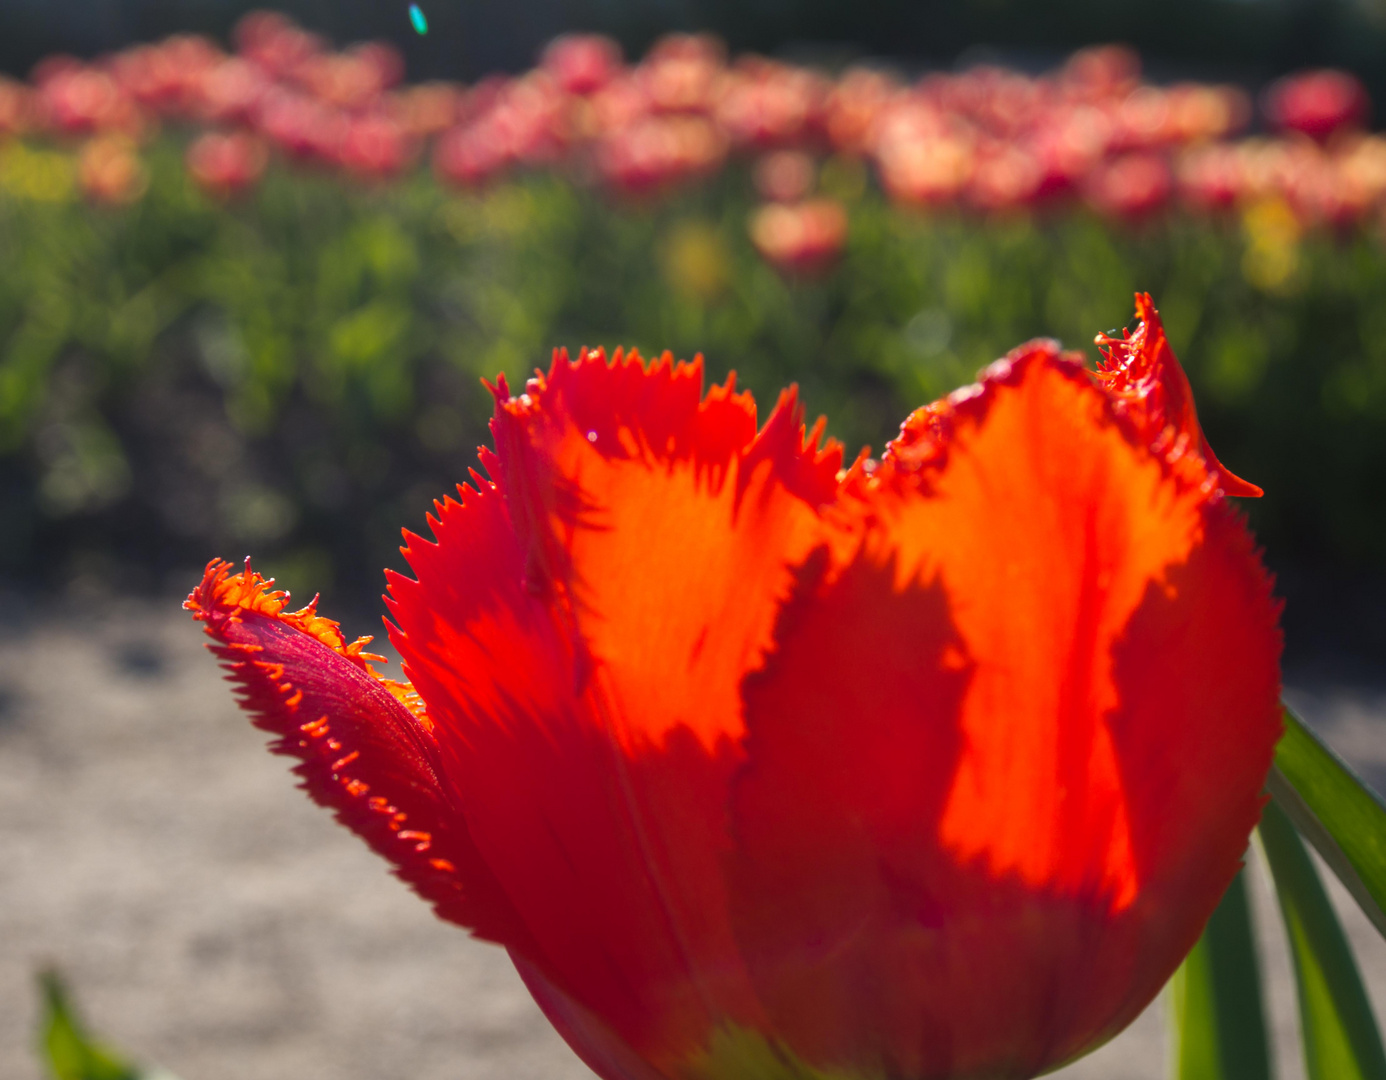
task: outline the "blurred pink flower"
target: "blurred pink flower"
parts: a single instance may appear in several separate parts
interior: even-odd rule
[[[226,199],[240,195],[256,184],[264,172],[268,156],[266,147],[261,139],[247,132],[207,132],[197,138],[188,148],[186,160],[189,173],[198,186],[215,198]]]
[[[1148,217],[1166,206],[1173,191],[1173,176],[1169,163],[1162,155],[1146,152],[1134,152],[1117,157],[1097,167],[1089,177],[1084,191],[1088,202],[1103,215],[1126,221],[1133,221]]]
[[[605,36],[592,34],[568,34],[554,39],[543,51],[540,67],[552,76],[565,92],[577,95],[589,95],[610,83],[622,69],[622,57],[620,47],[615,41]]]
[[[752,242],[763,258],[780,270],[796,274],[810,274],[820,272],[836,261],[846,245],[848,230],[847,213],[842,205],[830,199],[813,199],[794,204],[777,203],[761,207],[753,212],[748,226]]]
[[[1370,101],[1362,84],[1356,77],[1346,72],[1333,70],[1316,70],[1289,76],[1274,83],[1263,96],[1263,109],[1271,125],[1283,130],[1297,132],[1322,140],[1342,130],[1363,128],[1370,116]]]

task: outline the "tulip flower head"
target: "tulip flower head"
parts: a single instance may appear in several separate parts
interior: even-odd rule
[[[405,534],[411,577],[389,574],[389,635],[410,681],[385,680],[368,652],[310,606],[295,613],[259,574],[214,561],[189,599],[255,723],[274,734],[312,796],[358,833],[443,917],[507,948],[538,1003],[573,1049],[605,1080],[865,1080],[1035,1076],[1095,1047],[1137,1016],[1177,967],[1240,866],[1279,732],[1279,610],[1250,535],[1226,496],[1233,478],[1210,455],[1153,307],[1142,297],[1143,327],[1110,347],[1109,367],[1097,376],[1048,340],[1020,346],[969,386],[911,416],[878,463],[863,456],[844,470],[840,447],[805,429],[796,392],[786,391],[764,422],[731,380],[703,395],[701,362],[561,354],[518,395],[498,379],[491,448],[456,498],[434,504],[431,539]]]

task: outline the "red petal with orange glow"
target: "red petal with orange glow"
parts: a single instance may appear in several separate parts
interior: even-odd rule
[[[1225,495],[1256,498],[1264,494],[1261,488],[1236,476],[1220,463],[1204,435],[1198,421],[1192,390],[1186,375],[1169,344],[1160,319],[1149,294],[1136,294],[1137,328],[1120,339],[1100,334],[1096,340],[1103,354],[1096,377],[1135,426],[1141,437],[1149,444],[1171,444],[1182,439],[1200,452]]]
[[[1147,298],[1140,330],[1112,348],[1096,377],[1051,342],[1034,342],[989,368],[982,382],[914,413],[877,466],[864,457],[843,474],[838,447],[820,449],[791,390],[758,432],[754,403],[729,384],[703,395],[701,363],[561,355],[517,397],[500,381],[486,468],[429,517],[433,540],[405,534],[413,579],[390,574],[391,635],[426,711],[311,609],[289,615],[260,577],[214,564],[188,604],[212,634],[258,723],[278,733],[315,797],[333,807],[448,916],[504,943],[551,1021],[604,1080],[779,1075],[891,1076],[1034,1075],[1104,1040],[1143,1009],[1193,942],[1240,862],[1279,731],[1277,605],[1248,533],[1223,494],[1240,490],[1203,442],[1186,384]]]
[[[1115,1032],[1149,1002],[1195,939],[1241,861],[1279,729],[1278,612],[1249,536],[1194,456],[1155,451],[1083,370],[1039,342],[992,367],[984,384],[935,407],[871,478],[855,483],[861,522],[854,546],[809,562],[776,630],[777,649],[746,685],[749,762],[734,790],[733,915],[742,949],[776,1033],[817,1066],[851,1065],[897,1076],[1034,1075]]]
[[[493,427],[496,452],[482,454],[491,482],[478,477],[429,519],[436,541],[410,536],[405,554],[418,580],[391,577],[392,639],[439,729],[439,742],[477,846],[534,934],[543,978],[578,1008],[604,1018],[618,1037],[659,1068],[687,1059],[723,1020],[760,1027],[764,1020],[731,935],[724,876],[726,792],[742,756],[741,678],[769,648],[778,607],[793,585],[792,569],[821,539],[819,507],[835,498],[840,452],[805,444],[800,406],[787,393],[758,434],[751,399],[724,386],[703,397],[701,364],[644,363],[634,354],[608,362],[599,351],[570,362],[565,355],[516,398],[501,384]]]
[[[285,610],[287,594],[272,590],[272,583],[250,569],[232,575],[229,564],[214,560],[184,605],[203,625],[242,702],[257,726],[278,736],[272,750],[300,760],[295,770],[309,794],[394,865],[396,874],[434,905],[440,917],[471,927],[478,935],[525,949],[529,936],[475,851],[451,789],[439,766],[439,750],[430,719],[409,685],[381,678],[370,665],[379,658],[363,651],[369,637],[347,644],[337,624],[316,614],[314,604],[294,613]]]

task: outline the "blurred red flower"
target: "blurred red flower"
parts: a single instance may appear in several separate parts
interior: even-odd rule
[[[848,233],[847,212],[841,204],[830,199],[816,198],[794,203],[775,203],[758,208],[752,214],[748,225],[752,241],[761,256],[781,270],[797,273],[812,273],[824,270],[836,260],[845,246]]]
[[[1177,162],[1177,176],[1178,188],[1184,201],[1196,209],[1208,212],[1223,210],[1232,207],[1242,193],[1243,183],[1242,160],[1235,149],[1223,144],[1209,143],[1190,149]]]
[[[616,77],[622,66],[621,48],[614,40],[596,34],[567,34],[554,39],[544,50],[541,61],[542,68],[550,74],[565,92],[580,95],[590,94],[602,88]]]
[[[717,120],[735,146],[759,149],[803,145],[816,131],[830,84],[824,78],[806,70],[758,58],[747,58],[727,75],[716,109]]]
[[[1102,214],[1132,222],[1146,218],[1167,206],[1174,189],[1174,178],[1169,163],[1162,155],[1144,152],[1132,152],[1112,159],[1094,169],[1088,176],[1085,187],[1087,201]]]
[[[248,123],[252,122],[263,99],[272,91],[274,84],[271,79],[259,66],[239,57],[224,60],[207,70],[197,82],[194,92],[194,110],[201,118],[214,123]]]
[[[1188,951],[1242,860],[1279,730],[1277,605],[1250,536],[1203,441],[1176,362],[1146,301],[1147,326],[1116,343],[1108,375],[1097,378],[1048,340],[1019,347],[970,386],[911,416],[879,464],[863,457],[843,472],[840,447],[805,432],[795,391],[786,392],[759,431],[754,403],[730,383],[701,395],[702,366],[586,352],[574,363],[562,355],[516,397],[500,380],[486,471],[434,509],[431,541],[408,534],[405,553],[416,579],[389,574],[390,635],[412,683],[382,679],[372,657],[311,606],[295,613],[261,576],[214,561],[189,599],[256,723],[276,735],[311,795],[364,837],[443,916],[507,947],[542,1008],[578,1053],[605,1080],[781,1075],[1029,1077],[1092,1048],[1138,1015]]]
[[[1324,139],[1341,130],[1364,127],[1370,113],[1370,100],[1362,83],[1354,76],[1346,72],[1334,70],[1317,70],[1286,77],[1273,84],[1265,93],[1263,104],[1265,112],[1272,125],[1284,130],[1299,132],[1317,139]]]
[[[219,49],[207,39],[193,35],[175,35],[156,45],[139,46],[113,56],[109,65],[112,75],[123,90],[142,106],[162,115],[185,117],[193,115],[201,79],[225,59]]]
[[[707,175],[721,165],[726,153],[726,143],[722,134],[710,120],[697,115],[659,114],[644,117],[606,136],[597,146],[596,161],[599,173],[608,184],[632,196],[661,192],[683,181]]]
[[[256,184],[262,175],[267,163],[268,153],[263,141],[254,135],[243,132],[224,133],[208,132],[197,138],[189,147],[187,153],[187,167],[192,178],[203,190],[219,199],[231,198],[241,194]]]
[[[401,123],[387,114],[370,113],[352,117],[346,125],[338,151],[338,162],[350,173],[359,178],[371,180],[385,180],[397,177],[412,163],[416,147]]]
[[[55,133],[63,135],[85,135],[117,132],[129,136],[137,135],[143,130],[143,120],[135,103],[107,71],[62,58],[52,58],[35,73],[37,111],[44,124]]]
[[[723,43],[709,35],[671,34],[657,41],[636,71],[653,108],[658,111],[683,112],[712,112],[725,71],[725,53]]]
[[[778,150],[764,155],[757,160],[753,170],[753,182],[758,193],[764,198],[773,202],[794,202],[805,197],[813,187],[817,170],[815,160],[805,152],[794,150]]]
[[[830,91],[824,103],[821,122],[830,145],[840,152],[859,156],[867,153],[872,145],[874,128],[891,101],[904,93],[898,83],[884,73],[862,68],[849,68]]]

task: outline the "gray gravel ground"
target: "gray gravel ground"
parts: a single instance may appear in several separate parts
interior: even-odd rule
[[[49,962],[62,968],[92,1025],[144,1062],[161,1064],[187,1080],[574,1080],[590,1075],[545,1024],[501,952],[439,922],[355,839],[292,787],[285,762],[264,752],[264,738],[239,715],[196,628],[169,602],[76,598],[44,604],[0,593],[0,1002],[0,1077],[31,1080],[41,1074],[32,1048],[36,1018],[33,972]],[[1342,753],[1379,785],[1386,781],[1386,688],[1307,682],[1289,693]],[[1162,1005],[1158,1001],[1126,1034],[1060,1075],[1071,1080],[1152,1080],[1166,1076]],[[1281,1080],[1301,1078],[1289,967],[1269,893],[1261,882],[1255,899],[1272,983],[1271,1002]],[[1386,946],[1339,889],[1336,897],[1379,1008],[1386,1000]]]

